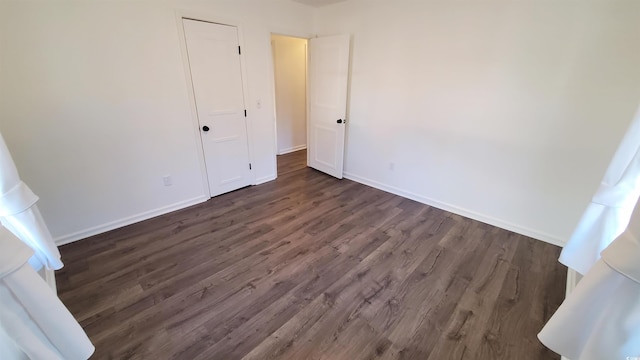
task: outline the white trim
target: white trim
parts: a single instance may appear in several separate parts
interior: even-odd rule
[[[275,180],[277,177],[278,176],[271,174],[273,175],[270,175],[262,177],[256,179],[256,183],[253,185],[258,185],[271,181]]]
[[[270,87],[271,97],[273,101],[273,114],[274,148],[273,165],[277,172],[277,155],[282,155],[287,153],[285,148],[284,152],[279,152],[278,147],[277,120],[277,102],[276,98],[277,94],[275,86],[275,68],[274,55],[272,43],[272,35],[292,37],[307,40],[307,44],[305,46],[305,85],[306,129],[305,137],[308,145],[309,143],[309,78],[308,73],[309,69],[308,48],[308,40],[318,36],[312,34],[299,32],[288,29],[278,28],[272,28],[269,34],[269,51],[270,55],[268,61],[268,66],[271,72],[270,80]],[[256,184],[267,182],[256,178]],[[307,153],[307,165],[309,162],[309,153]],[[277,176],[267,181],[274,180],[278,176]],[[307,145],[304,145],[304,149],[306,149]],[[292,150],[289,152],[298,151],[296,150]],[[263,177],[260,179],[265,179],[267,177]],[[303,148],[297,149],[302,150]]]
[[[203,180],[209,195],[211,194],[205,159],[204,148],[200,131],[200,124],[198,118],[194,92],[183,24],[183,19],[189,19],[236,27],[238,44],[242,49],[246,49],[244,41],[244,37],[243,28],[241,22],[236,19],[224,17],[204,11],[185,9],[175,9],[175,15],[178,31],[179,45],[182,57],[192,117],[194,124],[194,131],[197,138],[197,142],[200,146],[200,150],[198,154]],[[240,62],[243,92],[243,102],[247,115],[245,119],[249,157],[249,163],[255,163],[253,154],[255,154],[253,135],[253,116],[250,110],[249,83],[245,55],[245,50],[239,56]],[[255,168],[250,169],[251,181],[256,182]]]
[[[307,145],[305,144],[301,145],[283,149],[278,152],[278,155],[283,155],[297,151],[307,149]]]
[[[343,177],[381,190],[413,200],[447,211],[466,217],[523,235],[561,247],[566,243],[560,237],[512,223],[470,210],[457,206],[429,198],[423,196],[418,194],[385,184],[345,171]]]
[[[276,88],[276,62],[277,64],[275,53],[276,55],[276,43],[273,38],[274,34],[270,34],[269,38],[270,42],[269,52],[270,54],[268,63],[268,67],[271,71],[273,76],[270,77],[270,88],[272,92],[271,96],[273,104],[272,110],[273,130],[274,136],[273,141],[275,156],[273,156],[273,165],[277,173],[277,156],[279,153],[278,124],[277,117],[277,94],[278,92]]]
[[[305,59],[306,63],[305,68],[305,92],[306,122],[306,139],[307,145],[311,144],[310,139],[310,126],[309,128],[310,120],[310,101],[309,68],[309,41],[312,39],[309,37],[305,45]],[[311,152],[307,151],[306,164],[310,164],[310,153]],[[317,38],[317,34],[315,37]],[[345,136],[346,138],[346,131]]]
[[[197,156],[201,174],[201,179],[205,192],[210,195],[211,193],[209,186],[208,175],[206,169],[206,164],[204,154],[204,149],[200,132],[200,128],[196,105],[195,104],[195,96],[191,77],[191,73],[186,44],[186,40],[182,21],[183,17],[187,17],[187,12],[176,10],[175,12],[177,29],[178,31],[178,45],[180,49],[187,90],[192,121],[194,140],[198,147]]]
[[[254,156],[255,152],[254,130],[255,126],[253,125],[254,117],[254,111],[252,107],[252,100],[249,93],[249,73],[247,67],[246,51],[247,47],[245,46],[243,26],[239,23],[235,24],[228,24],[236,26],[239,46],[246,50],[240,54],[241,73],[243,86],[243,100],[245,108],[247,110],[247,115],[245,118],[245,125],[246,129],[249,155],[250,164],[255,164],[256,162]],[[254,166],[250,169],[251,179],[255,184],[256,178],[256,171]]]
[[[210,197],[203,195],[197,197],[158,208],[113,221],[100,225],[55,238],[55,242],[58,246],[63,245],[102,233],[129,225],[145,220],[161,215],[207,201]]]
[[[292,29],[276,28],[272,28],[269,35],[283,36],[297,38],[307,40],[317,37],[317,35],[309,33],[296,31]]]

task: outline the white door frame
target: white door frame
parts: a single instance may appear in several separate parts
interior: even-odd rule
[[[318,38],[317,34],[313,34],[298,33],[285,30],[273,29],[269,32],[269,51],[271,55],[269,58],[271,77],[270,75],[270,82],[271,96],[273,103],[273,122],[274,126],[273,161],[277,179],[277,126],[276,109],[275,72],[275,65],[273,62],[273,49],[271,45],[271,35],[278,35],[304,39],[308,41],[314,38]],[[310,160],[310,153],[308,150],[310,141],[309,120],[310,111],[309,92],[309,47],[307,43],[306,89],[306,114],[307,132],[306,136],[307,142],[307,167]],[[351,73],[353,57],[353,42],[349,41],[349,53],[347,83],[346,97],[345,120],[349,117],[350,107]],[[344,156],[346,157],[348,133],[349,127],[345,125],[345,152]]]
[[[209,186],[208,177],[206,169],[205,160],[204,149],[200,132],[200,125],[198,119],[195,97],[189,64],[187,48],[183,24],[183,19],[189,19],[236,27],[238,35],[238,42],[241,48],[244,48],[244,40],[242,27],[240,22],[235,19],[226,18],[202,11],[186,10],[175,10],[175,17],[178,30],[178,37],[188,95],[195,140],[199,145],[198,158],[198,162],[200,166],[201,178],[203,184],[203,188],[206,192],[206,196],[210,197],[211,192]],[[248,148],[249,152],[249,161],[253,164],[254,145],[252,137],[253,129],[252,112],[248,111],[246,119]],[[248,109],[248,100],[249,102],[246,62],[244,58],[244,54],[240,54],[240,59],[244,104]],[[254,166],[250,171],[252,185],[256,185]]]
[[[276,179],[278,175],[277,166],[277,127],[276,104],[275,73],[275,65],[273,61],[274,56],[273,52],[273,48],[271,45],[271,35],[277,35],[309,40],[316,36],[308,34],[302,34],[293,32],[273,30],[269,32],[269,51],[271,56],[269,57],[271,77],[270,78],[270,88],[272,92],[271,96],[273,103],[274,145],[274,151],[273,162],[276,173]],[[309,132],[308,128],[309,114],[309,69],[308,44],[307,47],[306,62],[307,62],[305,78],[306,78],[305,84],[306,88],[306,119],[307,129],[306,133],[307,149],[309,145]],[[307,166],[309,162],[309,153],[307,150]]]
[[[272,99],[274,106],[273,112],[275,135],[274,142],[276,147],[275,152],[276,156],[280,155],[279,153],[277,127],[278,129],[277,118],[277,91],[275,81],[276,74],[275,67],[273,50],[274,50],[273,42],[271,42],[270,49],[272,66],[271,67],[271,71],[273,75],[271,80],[273,89]],[[287,35],[275,32],[270,33],[270,40],[274,36],[281,36],[299,39],[308,41],[305,51],[305,116],[305,123],[308,124],[309,110],[308,103],[309,79],[308,77],[309,73],[308,63],[309,65],[308,50],[308,43],[311,38],[299,36]],[[308,132],[306,132],[306,143],[308,147]]]

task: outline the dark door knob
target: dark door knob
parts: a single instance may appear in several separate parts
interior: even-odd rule
[[[339,124],[343,123],[343,120],[342,119],[338,119],[337,122]]]
[[[210,130],[208,126],[203,126],[202,129],[205,133],[206,132]]]

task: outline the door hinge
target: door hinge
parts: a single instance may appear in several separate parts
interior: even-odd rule
[[[247,111],[245,108],[244,112],[244,116],[247,117]]]
[[[249,165],[249,168],[251,171],[252,167],[251,162]]]
[[[238,46],[239,55],[241,55],[241,48],[242,47]]]

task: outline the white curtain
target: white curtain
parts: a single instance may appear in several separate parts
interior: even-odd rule
[[[4,140],[0,133],[0,223],[26,244],[34,250],[34,254],[29,260],[30,264],[36,271],[43,267],[52,270],[60,269],[63,265],[60,259],[60,254],[45,224],[36,204],[38,198],[20,178],[13,160]]]
[[[51,289],[27,262],[34,252],[6,229],[0,225],[0,304],[0,359],[7,360],[23,359],[42,360],[83,360],[89,358],[95,349],[80,326]]]
[[[36,272],[43,267],[52,270],[62,268],[60,254],[36,205],[38,198],[20,179],[15,165],[2,136],[0,135],[0,337],[0,359],[84,360],[90,357],[95,349],[81,327],[52,290]]]
[[[626,230],[640,195],[640,108],[613,159],[597,192],[588,206],[570,240],[561,253],[560,262],[582,274],[583,278],[538,335],[541,342],[554,351],[572,360],[617,360],[640,359],[640,244],[635,236]]]
[[[561,253],[560,262],[584,275],[595,263],[600,257],[600,253],[625,231],[628,225],[636,204],[640,195],[640,109],[639,109],[611,162],[601,183],[599,188],[588,206],[572,236]]]

